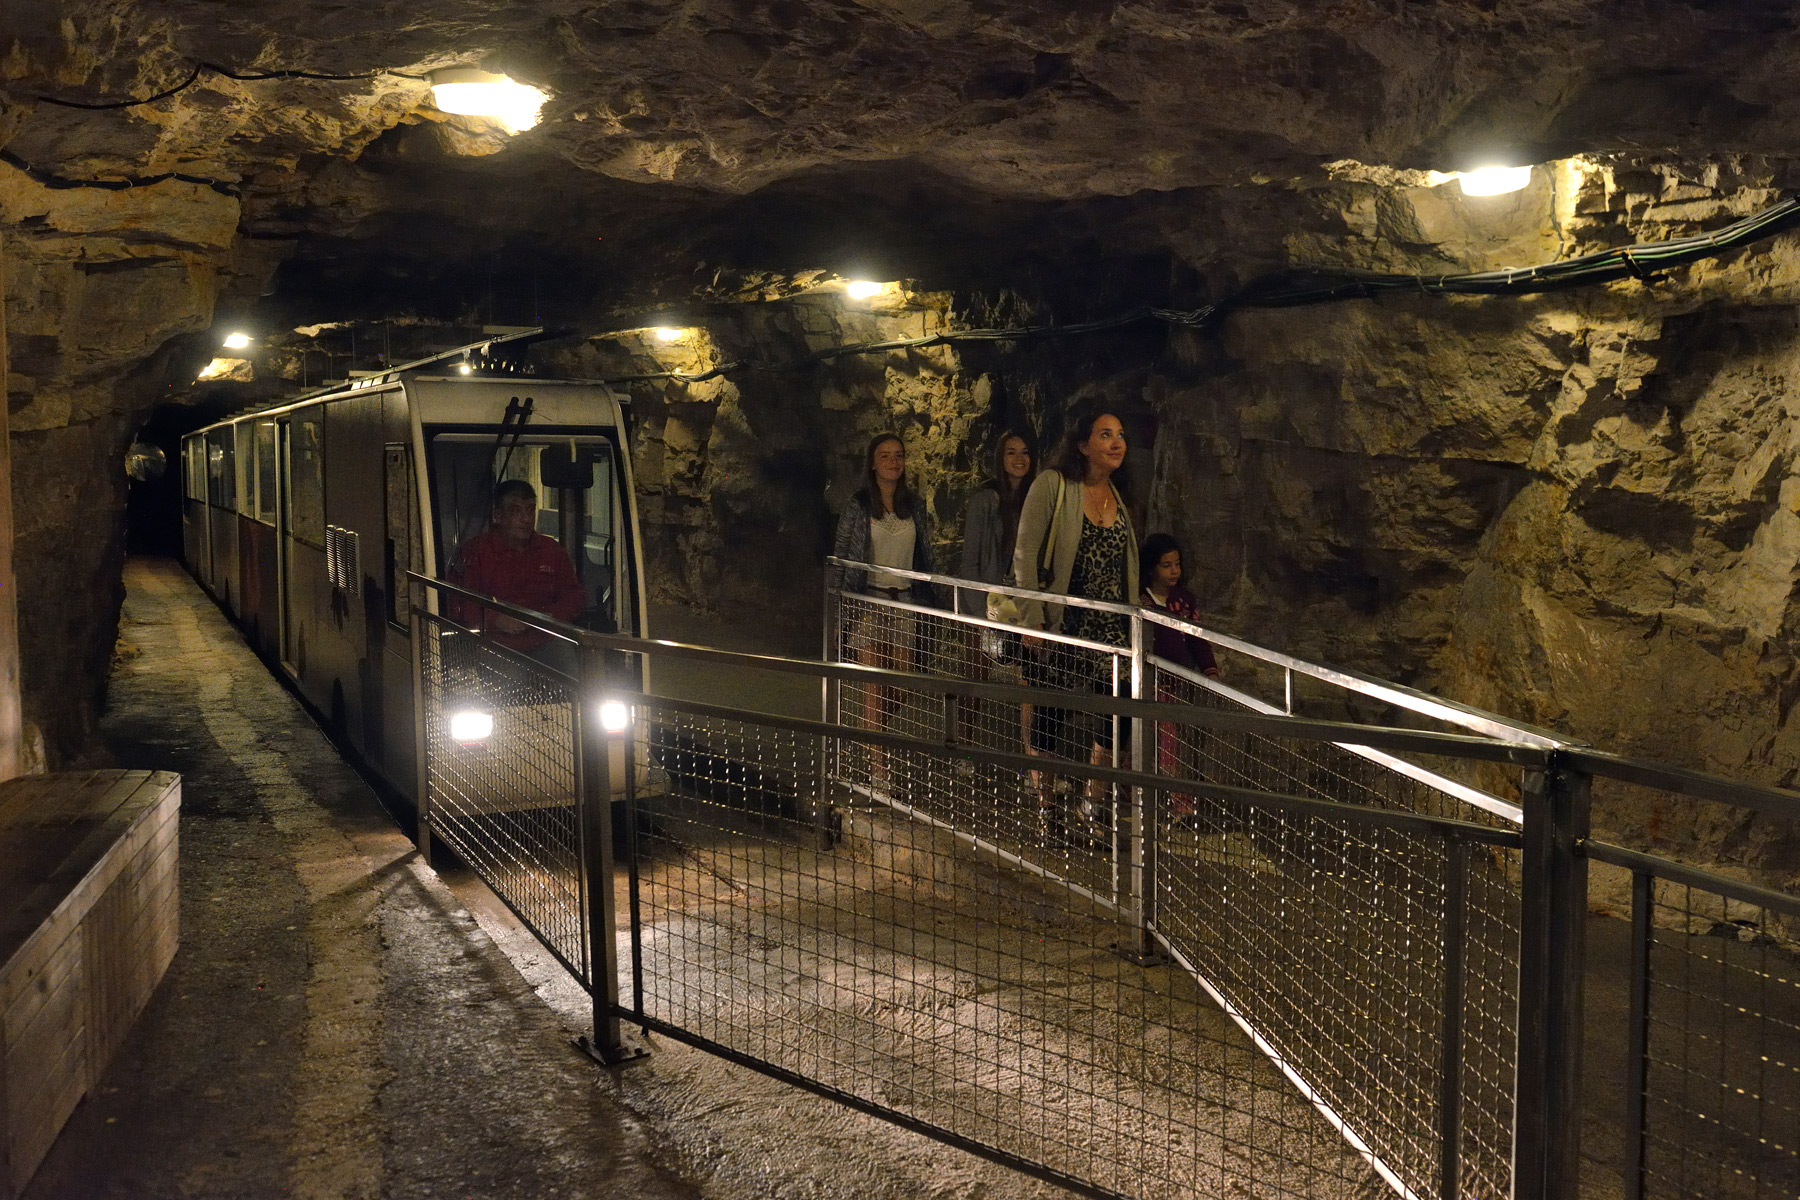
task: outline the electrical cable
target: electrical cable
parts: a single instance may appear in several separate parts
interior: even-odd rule
[[[147,105],[175,95],[196,83],[204,72],[239,81],[255,81],[290,78],[330,81],[357,81],[389,76],[407,79],[428,81],[430,76],[397,71],[385,70],[354,74],[339,74],[293,69],[241,72],[209,62],[196,61],[192,72],[179,84],[146,97],[114,101],[89,102],[41,94],[30,95],[31,99],[58,106],[88,110],[111,110]]]
[[[700,373],[654,372],[604,378],[611,384],[665,381],[693,384],[735,373],[801,371],[841,357],[954,344],[1073,336],[1117,329],[1152,320],[1195,330],[1217,325],[1237,309],[1297,307],[1402,293],[1436,296],[1537,294],[1634,278],[1649,286],[1669,269],[1706,259],[1800,226],[1800,198],[1792,198],[1710,233],[1609,249],[1565,260],[1527,267],[1458,274],[1389,274],[1322,268],[1286,270],[1259,277],[1219,303],[1186,310],[1142,306],[1114,316],[1072,324],[968,329],[913,338],[854,343],[791,360],[734,360]]]
[[[150,186],[172,180],[205,186],[221,194],[235,198],[242,197],[238,185],[233,182],[172,171],[146,176],[128,176],[117,179],[69,178],[43,169],[9,150],[0,149],[0,161],[17,168],[42,185],[53,190],[85,188],[117,191]]]

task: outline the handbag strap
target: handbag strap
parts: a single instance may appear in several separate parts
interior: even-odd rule
[[[1057,533],[1066,494],[1067,481],[1063,478],[1058,487],[1056,499],[1051,520],[1047,529],[1043,546],[1040,555],[1040,580],[1044,585],[1049,581],[1044,578],[1049,574],[1052,550]]]

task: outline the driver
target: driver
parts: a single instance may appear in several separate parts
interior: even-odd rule
[[[534,610],[565,622],[573,622],[586,606],[586,594],[566,553],[555,539],[536,532],[537,494],[529,483],[518,479],[502,481],[495,490],[489,528],[461,546],[448,571],[449,582],[520,607]],[[459,598],[450,612],[454,620],[481,631],[492,640],[572,677],[577,673],[574,646],[500,613]]]

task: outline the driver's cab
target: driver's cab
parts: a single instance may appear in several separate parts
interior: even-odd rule
[[[462,546],[489,527],[494,489],[506,480],[523,480],[537,495],[536,531],[557,541],[569,558],[587,596],[578,625],[600,632],[644,635],[644,615],[628,459],[622,449],[622,416],[617,399],[601,385],[538,379],[484,381],[444,380],[444,388],[434,390],[432,380],[415,380],[412,387],[420,418],[421,457],[428,467],[428,514],[436,560],[428,569],[442,578]]]

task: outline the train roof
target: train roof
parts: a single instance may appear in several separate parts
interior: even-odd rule
[[[567,335],[567,330],[539,327],[496,335],[346,381],[338,381],[291,397],[245,408],[190,431],[188,437],[256,416],[277,414],[323,400],[337,398],[397,381],[403,376],[418,377],[433,367],[454,365],[474,368],[466,379],[500,381],[517,380],[550,385],[581,385],[602,387],[621,407],[629,403],[629,397],[616,393],[602,381],[517,374],[502,368],[519,360],[494,351],[519,351],[536,342]],[[443,376],[444,381],[461,381],[457,376]]]

